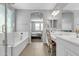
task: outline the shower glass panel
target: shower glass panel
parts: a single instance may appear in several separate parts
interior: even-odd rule
[[[12,9],[7,8],[7,32],[10,33],[8,32],[13,32],[13,25],[14,21],[13,23],[14,17],[14,11],[10,10]]]
[[[0,56],[5,56],[6,55],[7,56],[12,55],[12,46],[13,48],[15,38],[14,37],[14,23],[15,25],[14,21],[15,17],[14,11],[15,12],[12,8],[11,10],[7,4],[0,4]],[[6,6],[5,7],[5,5],[6,5]],[[6,21],[5,22],[5,20],[6,20]],[[6,27],[6,25],[7,25],[7,26]],[[6,32],[6,30],[7,30],[7,31]]]
[[[10,46],[11,49],[9,51],[9,47],[6,48],[8,48],[8,52],[7,50],[8,54],[9,55],[13,55],[13,47],[15,39],[14,34],[14,18],[15,20],[14,15],[14,9],[12,9],[9,7],[7,7],[7,42],[8,46]],[[10,52],[10,53],[9,54],[9,52]]]
[[[5,41],[4,43],[5,39],[5,5],[4,4],[0,4],[0,56],[4,56],[5,54]]]

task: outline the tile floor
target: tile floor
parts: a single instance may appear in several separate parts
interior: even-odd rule
[[[21,54],[19,55],[22,56],[49,56],[48,51],[48,49],[46,45],[44,44],[42,43],[44,42],[34,42],[32,43],[25,47],[25,48]]]

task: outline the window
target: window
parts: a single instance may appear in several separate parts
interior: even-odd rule
[[[40,30],[40,23],[35,23],[35,30]]]
[[[41,23],[41,32],[43,29],[43,23]]]
[[[35,23],[35,30],[38,31],[42,31],[43,29],[43,23]]]
[[[3,32],[3,26],[5,26],[5,6],[1,4],[0,5],[0,32]]]
[[[14,11],[9,9],[8,7],[7,9],[7,32],[12,32],[13,28],[13,22],[12,22],[14,18]],[[0,32],[5,32],[5,6],[6,5],[0,4]]]
[[[14,17],[14,11],[8,8],[7,9],[7,32],[12,32],[13,30],[13,25],[14,21],[13,23]]]

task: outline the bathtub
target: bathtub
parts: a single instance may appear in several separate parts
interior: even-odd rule
[[[28,43],[28,32],[13,32],[13,33],[9,33],[7,34],[7,43],[8,43],[7,54],[8,56],[18,56],[23,50]],[[5,55],[5,46],[3,45],[0,46],[0,56],[4,56]],[[24,33],[21,35],[21,33]],[[0,37],[1,38],[1,36]],[[0,40],[2,42],[1,40]],[[0,34],[1,35],[1,34]],[[3,36],[2,37],[3,37]]]
[[[12,50],[12,55],[15,56],[17,56],[21,53],[28,43],[28,33],[23,32],[22,39],[20,33],[16,33],[19,34],[19,40],[15,41],[17,40],[14,41],[15,43],[12,48],[13,52]],[[17,39],[17,38],[16,37],[16,39]]]

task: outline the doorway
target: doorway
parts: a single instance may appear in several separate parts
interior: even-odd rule
[[[42,19],[43,15],[42,14],[38,12],[35,12],[31,14],[31,42],[42,42],[42,37],[43,25],[43,17]]]

